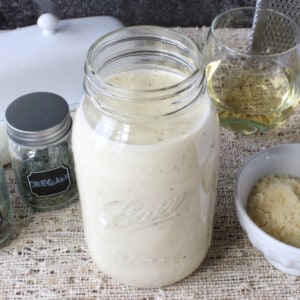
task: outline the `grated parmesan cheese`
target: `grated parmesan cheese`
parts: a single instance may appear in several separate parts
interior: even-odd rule
[[[256,224],[263,230],[277,239],[290,245],[300,248],[300,178],[295,178],[284,175],[282,176],[269,175],[264,177],[254,185],[253,189],[249,198],[247,210],[249,215]]]

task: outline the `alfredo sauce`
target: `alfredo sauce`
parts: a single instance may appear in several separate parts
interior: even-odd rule
[[[171,113],[165,113],[170,103],[162,101],[154,108],[151,103],[120,103],[121,110],[117,113],[101,106],[101,101],[110,104],[106,100],[107,94],[103,94],[97,101],[86,96],[82,100],[75,117],[72,138],[78,184],[86,239],[89,250],[94,261],[101,270],[121,282],[138,287],[159,287],[173,283],[187,276],[195,270],[203,260],[210,245],[211,240],[215,202],[216,176],[218,157],[218,124],[215,110],[206,93],[202,91],[187,105]],[[130,97],[134,98],[135,91],[139,96],[141,91],[153,91],[168,89],[177,85],[185,79],[184,75],[161,68],[147,68],[143,67],[116,73],[106,77],[106,82],[113,86],[130,91]],[[180,93],[176,93],[173,103],[181,101]],[[125,111],[130,106],[130,111],[123,115],[119,112]]]

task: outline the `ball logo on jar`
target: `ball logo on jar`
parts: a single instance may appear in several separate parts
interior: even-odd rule
[[[164,199],[158,207],[152,208],[148,208],[143,205],[138,199],[132,200],[133,199],[115,201],[111,201],[105,204],[104,209],[100,217],[100,222],[102,226],[111,227],[127,228],[133,230],[138,229],[142,229],[146,227],[164,222],[173,218],[177,216],[181,213],[181,207],[186,198],[187,194],[185,191],[184,193],[176,197],[169,197]]]

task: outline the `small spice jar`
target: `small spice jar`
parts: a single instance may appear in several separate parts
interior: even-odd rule
[[[6,115],[7,129],[9,140],[9,148],[12,159],[12,167],[14,171],[18,188],[21,196],[31,207],[41,210],[56,209],[64,206],[76,198],[78,194],[74,168],[74,163],[71,145],[71,134],[72,120],[69,111],[68,105],[64,98],[56,94],[45,92],[37,92],[24,95],[18,98],[9,105],[6,110]]]
[[[0,165],[0,244],[3,244],[11,235],[13,228],[13,211],[8,192],[5,177],[3,168]]]

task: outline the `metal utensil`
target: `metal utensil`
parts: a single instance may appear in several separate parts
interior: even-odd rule
[[[272,9],[280,12],[288,16],[293,19],[299,24],[300,24],[300,1],[298,0],[257,0],[256,8],[267,9]]]
[[[299,26],[300,22],[300,1],[296,0],[285,0],[281,1],[275,0],[258,0],[256,5],[257,9],[253,25],[253,30],[250,48],[251,53],[260,54],[269,54],[281,52],[289,46],[293,47],[299,42],[294,39],[295,34],[287,34],[292,28],[287,20],[283,18],[279,18],[266,12],[266,9],[273,9],[288,16],[295,21]]]

